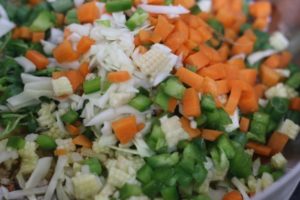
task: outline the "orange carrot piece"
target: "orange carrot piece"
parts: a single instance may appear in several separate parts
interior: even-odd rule
[[[278,132],[274,132],[269,139],[268,142],[267,146],[271,148],[272,149],[271,154],[273,155],[277,153],[282,152],[287,143],[289,139],[290,138],[286,135]]]
[[[65,25],[64,24],[65,17],[64,14],[60,13],[55,13],[56,19],[56,25],[59,26]]]
[[[205,42],[213,38],[213,34],[212,31],[210,31],[207,27],[201,26],[197,28],[197,32],[199,33],[201,38],[203,42]]]
[[[90,71],[89,70],[89,63],[85,62],[81,63],[81,64],[79,68],[79,71],[83,77],[86,77],[87,73],[88,75]]]
[[[27,40],[30,40],[32,36],[32,33],[28,27],[23,27],[25,26],[19,28],[19,30],[20,34],[19,32],[19,38]]]
[[[198,129],[197,128],[195,129],[190,126],[190,122],[187,118],[183,117],[181,117],[180,121],[183,129],[188,133],[191,139],[194,138],[199,137],[201,135],[201,131]]]
[[[159,43],[162,39],[162,37],[160,35],[153,32],[150,37],[150,41],[154,43]]]
[[[234,24],[235,20],[235,18],[236,16],[227,9],[222,9],[218,10],[218,11],[216,15],[216,18],[227,28],[232,26]]]
[[[223,134],[223,132],[221,131],[209,129],[203,129],[201,133],[201,137],[206,140],[211,141],[215,141],[219,136]]]
[[[226,104],[224,110],[225,108],[225,110],[228,114],[232,115],[237,107],[238,104],[242,93],[241,87],[238,85],[236,85],[231,88],[231,92],[228,100]]]
[[[32,42],[39,42],[45,38],[45,32],[34,32],[33,31],[32,36],[31,40],[32,38]]]
[[[92,39],[87,36],[83,36],[80,40],[77,45],[77,49],[78,53],[83,54],[87,52],[94,43],[95,45],[95,40]]]
[[[292,98],[290,101],[290,103],[289,108],[292,110],[299,111],[300,113],[300,97],[294,97],[296,98]]]
[[[47,57],[46,57],[42,54],[37,51],[33,50],[28,50],[25,55],[25,57],[31,61],[31,62],[35,64],[35,65],[38,70],[45,69],[49,63],[49,61]]]
[[[164,42],[166,39],[174,29],[176,27],[168,21],[163,15],[159,15],[157,21],[157,23],[155,27],[154,32],[155,34],[160,35],[161,38]]]
[[[226,94],[230,92],[230,88],[227,80],[218,80],[220,81],[216,81],[218,91],[218,95],[221,95]]]
[[[199,75],[183,67],[181,67],[177,70],[176,75],[180,80],[182,82],[197,90],[197,91],[201,91],[202,89],[203,78]]]
[[[237,40],[234,45],[232,51],[233,55],[235,55],[243,53],[248,54],[252,53],[254,45],[254,42],[246,36],[243,36],[238,39]]]
[[[241,193],[236,190],[232,190],[234,191],[231,191],[227,193],[224,195],[222,200],[243,200],[243,198],[241,194]]]
[[[198,51],[200,52],[197,52],[187,57],[186,62],[186,63],[196,67],[198,69],[200,69],[205,66],[209,64],[209,60],[202,51]]]
[[[218,50],[218,52],[221,58],[222,58],[222,62],[226,61],[230,53],[230,50],[228,45],[224,43],[222,45]],[[214,42],[215,40],[216,42],[215,46],[217,46],[219,42],[217,39],[211,39],[210,41]]]
[[[179,49],[177,49],[176,53],[177,55],[181,55],[183,60],[185,60],[190,53],[190,49],[185,45],[181,45],[183,46],[179,47]]]
[[[188,39],[189,33],[189,29],[188,25],[182,20],[180,19],[176,21],[175,26],[176,32],[177,30],[180,34],[181,39],[184,41],[186,41]]]
[[[257,97],[254,89],[253,88],[247,91],[243,91],[240,99],[238,104],[240,109],[242,113],[246,114],[248,113],[252,113],[257,111],[259,107],[258,102],[258,97]]]
[[[235,41],[237,38],[237,34],[233,29],[229,28],[225,29],[225,31],[224,38],[231,41]]]
[[[226,73],[226,79],[229,80],[235,80],[239,78],[239,70],[238,66],[229,64],[228,64],[224,65],[224,66]]]
[[[95,1],[91,1],[93,2],[90,2],[83,4],[77,8],[77,16],[80,23],[90,23],[94,22],[94,20],[98,19],[100,17],[100,13]]]
[[[195,0],[175,0],[174,3],[176,5],[181,5],[188,9],[195,5]]]
[[[216,82],[217,81],[215,81],[212,79],[208,77],[204,77],[204,79],[202,87],[202,91],[203,93],[207,93],[213,95],[215,97],[217,97],[218,93],[218,86]]]
[[[250,4],[249,9],[250,14],[254,17],[266,17],[270,16],[271,12],[271,6],[270,2],[266,1],[258,1],[260,2],[256,2],[252,4]]]
[[[246,67],[245,63],[243,59],[232,59],[234,60],[229,60],[227,63],[230,65],[234,66],[241,70],[241,69],[245,69]]]
[[[262,66],[260,69],[260,74],[262,81],[263,84],[270,87],[276,85],[280,80],[280,76],[277,72],[270,68],[266,66]]]
[[[139,123],[138,125],[137,123],[137,128],[138,132],[144,129],[145,128],[145,124],[143,123]]]
[[[280,55],[280,67],[287,67],[290,62],[291,62],[292,58],[292,54],[288,51],[283,51]]]
[[[252,27],[260,30],[264,30],[268,25],[269,22],[268,17],[258,17],[260,18],[256,18],[252,26]]]
[[[81,146],[87,148],[91,148],[92,146],[92,142],[85,136],[83,135],[79,135],[72,139],[73,144]]]
[[[189,30],[189,40],[191,40],[195,42],[196,43],[200,43],[202,42],[202,38],[199,32],[200,31],[195,30],[195,28],[190,27]]]
[[[199,97],[197,91],[193,88],[189,88],[185,90],[182,101],[183,115],[187,117],[196,117],[200,115],[201,113],[200,102]]]
[[[257,86],[256,84],[254,88],[256,96],[259,98],[265,97],[264,96],[265,92],[267,88],[264,84],[257,84]]]
[[[147,0],[147,3],[150,4],[156,5],[160,5],[164,4],[164,0]]]
[[[134,116],[129,116],[120,119],[116,121],[112,122],[112,128],[117,138],[121,143],[121,144],[125,144],[129,142],[133,139],[135,135],[138,131],[137,123],[136,121],[136,117]]]
[[[69,125],[66,125],[66,128],[69,133],[73,136],[76,136],[80,134],[80,129],[77,127],[71,124],[67,124]]]
[[[240,130],[243,132],[247,132],[249,128],[250,122],[250,120],[249,119],[245,117],[241,117],[240,122]]]
[[[65,149],[59,148],[60,149],[56,149],[54,152],[54,155],[57,156],[62,156],[67,154],[67,151]]]
[[[52,79],[56,79],[60,78],[64,76],[66,77],[67,71],[55,71],[57,72],[53,72],[52,75]]]
[[[267,157],[271,155],[271,153],[272,149],[268,146],[264,145],[254,142],[248,142],[246,145],[247,148],[249,149],[253,149],[255,153],[261,156],[265,156]]]
[[[267,61],[263,62],[265,63],[263,64],[271,68],[276,68],[280,67],[281,61],[280,62],[281,58],[280,55],[276,54],[275,54],[273,55],[272,55],[265,60]]]
[[[140,42],[143,44],[146,44],[151,42],[151,33],[150,31],[142,30],[138,33],[138,34]]]
[[[212,79],[217,80],[222,79],[226,77],[225,64],[219,63],[217,64],[211,65],[207,67],[200,69],[197,73],[202,76],[206,76]]]
[[[81,86],[82,85],[84,81],[84,77],[83,76],[80,72],[79,70],[70,70],[66,72],[66,76],[69,80],[72,86],[74,92],[75,91],[80,87],[78,86]]]
[[[168,112],[173,113],[175,111],[177,104],[177,100],[174,98],[170,98],[168,102]]]
[[[112,83],[118,83],[127,81],[131,79],[131,75],[127,72],[129,71],[118,71],[116,72],[109,72],[107,76],[108,81]]]
[[[71,62],[77,60],[79,56],[77,52],[74,51],[72,45],[70,41],[66,40],[59,44],[53,51],[53,55],[59,63],[67,62]]]
[[[239,71],[239,79],[244,81],[248,83],[253,86],[254,86],[257,80],[257,70],[255,69],[243,69]]]
[[[200,47],[200,49],[209,60],[211,64],[216,63],[218,63],[222,61],[222,59],[218,51],[213,48],[210,47],[205,44],[201,44]]]
[[[180,46],[184,44],[185,40],[182,36],[182,32],[181,34],[180,32],[176,30],[176,31],[173,32],[167,37],[165,42],[164,42],[166,46],[168,46],[174,53],[178,48],[179,50]]]
[[[16,28],[14,28],[12,35],[12,39],[18,39],[20,36],[20,30],[17,26]]]
[[[33,6],[34,6],[42,2],[44,0],[29,0],[28,3]]]
[[[148,50],[145,46],[141,45],[140,45],[136,48],[138,48],[140,54],[143,54],[147,52]]]

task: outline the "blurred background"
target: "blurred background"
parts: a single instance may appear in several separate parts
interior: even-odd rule
[[[289,37],[290,41],[290,50],[294,53],[295,57],[294,58],[297,63],[300,64],[300,9],[300,0],[270,0],[273,4],[272,21],[270,27],[270,31],[278,30],[282,31],[285,35]]]

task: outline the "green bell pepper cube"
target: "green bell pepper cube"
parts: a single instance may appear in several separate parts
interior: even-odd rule
[[[161,194],[163,198],[163,200],[177,200],[179,199],[179,195],[177,190],[175,186],[171,187],[166,187],[161,190]]]
[[[167,81],[162,84],[163,89],[166,94],[177,99],[182,99],[184,93],[186,88],[184,86],[177,78],[173,77],[172,77],[167,80]]]
[[[299,88],[300,86],[300,72],[298,72],[291,75],[291,76],[286,82],[287,85],[295,89]]]
[[[62,115],[61,118],[62,121],[69,124],[72,124],[78,120],[79,116],[79,115],[76,111],[72,110],[69,110],[69,111]]]
[[[171,167],[177,164],[179,160],[179,156],[178,152],[174,152],[176,153],[169,154],[165,154],[155,155],[151,157],[146,158],[147,163],[152,167],[154,168],[163,167]]]
[[[246,153],[243,148],[236,148],[236,152],[234,157],[230,160],[230,166],[229,170],[232,175],[237,177],[240,178],[246,178],[250,175],[252,174],[252,160],[249,154]]]
[[[126,183],[120,190],[120,198],[121,200],[125,200],[129,198],[129,197],[142,195],[143,194],[142,190],[140,186]]]
[[[36,140],[36,142],[39,146],[41,149],[46,150],[54,150],[57,146],[54,139],[51,137],[47,135],[39,135]]]
[[[50,3],[52,7],[56,12],[60,12],[61,13],[65,12],[70,9],[74,6],[74,4],[72,0],[57,0],[55,1]]]
[[[8,147],[12,147],[10,148],[16,149],[18,150],[23,148],[25,145],[25,140],[20,136],[13,136],[9,137],[6,145]]]
[[[128,104],[134,108],[140,111],[141,112],[143,112],[149,109],[152,103],[151,99],[148,97],[144,95],[140,94],[139,94],[131,100]]]
[[[101,87],[101,78],[99,77],[97,77],[91,80],[86,80],[83,84],[83,90],[85,94],[88,94],[93,93],[99,91],[100,91]]]
[[[204,94],[201,98],[201,106],[204,111],[214,111],[212,110],[216,109],[216,104],[214,99],[211,95],[207,94]]]
[[[131,8],[133,4],[131,0],[112,0],[114,1],[110,1],[106,2],[105,8],[106,6],[106,11],[110,13],[123,11],[127,10]]]
[[[133,31],[136,27],[140,26],[145,22],[148,17],[148,13],[143,10],[144,9],[138,8],[133,15],[129,18],[127,22],[125,23],[129,30]]]
[[[66,14],[65,19],[65,23],[68,25],[74,23],[79,23],[79,19],[78,18],[76,9],[73,9],[69,10]]]
[[[235,151],[234,147],[231,142],[229,138],[223,134],[224,135],[222,135],[218,138],[217,145],[219,148],[223,150],[226,155],[228,159],[232,159],[235,155],[236,152]]]
[[[153,172],[152,168],[149,165],[145,164],[144,166],[137,171],[137,179],[143,183],[144,184],[145,184],[151,181],[152,180]]]
[[[36,19],[33,22],[30,27],[31,30],[35,32],[43,32],[52,27],[54,27],[56,20],[56,18],[54,14],[49,11],[45,10],[45,11],[40,12]]]
[[[102,172],[102,168],[101,164],[98,159],[94,158],[90,158],[84,161],[85,166],[86,165],[88,165],[91,173],[95,173],[96,175],[100,175]]]
[[[170,96],[169,96],[165,93],[164,92],[162,89],[158,89],[158,91],[154,98],[154,103],[155,103],[161,107],[164,111],[167,111],[168,109],[168,107]]]

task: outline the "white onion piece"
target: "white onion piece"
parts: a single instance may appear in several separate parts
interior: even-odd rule
[[[248,192],[248,188],[238,179],[235,177],[233,177],[231,181],[235,187],[236,187],[243,197],[243,200],[250,200],[250,199],[247,193]]]
[[[43,47],[44,52],[48,55],[51,55],[53,51],[56,46],[56,45],[50,42],[43,40],[41,40],[41,43]]]
[[[186,14],[190,12],[189,10],[180,5],[178,6],[164,6],[152,5],[142,4],[138,6],[147,12],[159,14],[171,14],[169,15],[176,14]]]
[[[35,76],[30,74],[24,73],[22,73],[21,76],[22,81],[24,84],[34,82],[38,82],[51,81],[51,78],[49,77],[43,77]]]
[[[227,132],[231,132],[237,129],[238,127],[239,129],[239,111],[237,108],[234,112],[234,114],[230,116],[232,123],[225,126],[225,129]]]
[[[58,44],[62,42],[64,39],[64,35],[63,31],[59,30],[61,29],[55,28],[51,28],[50,33],[50,37],[48,41],[54,44]]]
[[[290,70],[286,69],[275,69],[275,71],[283,77],[287,78],[290,77]]]
[[[199,6],[202,12],[210,12],[212,9],[212,1],[210,0],[202,0],[198,2],[198,6]]]
[[[3,19],[8,19],[8,16],[6,11],[0,3],[0,17],[5,18]]]
[[[7,19],[3,18],[0,18],[0,38],[5,35],[13,29],[16,25]]]
[[[18,155],[16,151],[2,151],[4,152],[0,152],[0,164],[3,162],[8,161],[6,160],[14,159],[18,158]]]
[[[247,61],[248,61],[250,65],[252,65],[261,60],[278,52],[272,49],[267,49],[269,50],[259,51],[255,52],[250,55],[247,57]]]
[[[84,2],[84,0],[74,0],[74,3],[76,7],[77,7],[81,6]]]
[[[115,84],[111,85],[107,91],[99,98],[95,100],[94,99],[90,99],[91,102],[96,106],[100,108],[104,108],[108,102],[109,100],[110,94],[116,91],[118,87],[116,86],[118,85]]]
[[[92,25],[90,24],[86,24],[82,25],[78,24],[71,24],[67,27],[71,32],[79,34],[81,36],[88,36],[92,27]]]
[[[64,168],[67,163],[68,159],[66,156],[60,156],[58,159],[55,169],[55,171],[51,179],[47,189],[46,193],[44,197],[44,200],[51,200],[57,185],[57,183],[59,179],[63,174],[63,172]]]
[[[53,90],[51,82],[51,80],[43,80],[45,81],[40,81],[28,83],[26,83],[24,87],[24,91],[29,90],[27,89],[38,90]]]
[[[10,191],[7,195],[7,199],[24,199],[25,196],[36,195],[40,194],[44,194],[46,192],[47,188],[47,186],[42,186],[44,187],[34,188],[32,189],[18,190],[11,192]]]
[[[7,98],[8,106],[9,108],[13,110],[17,110],[21,108],[29,106],[38,104],[40,101],[36,99],[35,99],[27,93],[23,92],[19,94],[11,97],[8,100]]]
[[[62,63],[58,64],[63,68],[68,69],[74,69],[75,70],[79,68],[80,66],[80,62],[78,61],[74,61],[72,62],[66,63]]]
[[[168,72],[162,72],[158,74],[152,82],[153,87],[154,86],[157,86],[159,84],[169,76],[170,76],[170,73]]]
[[[36,186],[44,179],[48,172],[51,166],[51,163],[53,158],[51,157],[45,157],[40,159],[39,159],[37,164],[29,179],[28,180],[25,185],[25,189],[32,188]]]
[[[261,166],[261,163],[260,158],[258,158],[253,162],[252,169],[253,175],[256,176],[258,175],[260,166]]]
[[[25,72],[32,72],[36,70],[36,68],[35,64],[30,61],[30,60],[23,56],[19,56],[21,57],[16,57],[14,60],[23,68]]]
[[[108,108],[110,109],[107,109],[103,111],[98,114],[88,122],[84,125],[88,126],[92,126],[97,124],[101,124],[105,121],[110,121],[117,117],[117,116],[114,109],[112,108]]]

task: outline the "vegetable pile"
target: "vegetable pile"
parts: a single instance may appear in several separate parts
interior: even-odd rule
[[[100,200],[104,199],[139,200],[155,199],[172,200],[180,199],[203,200],[245,200],[268,187],[284,174],[287,161],[284,155],[284,149],[289,140],[295,140],[300,130],[300,68],[292,62],[292,55],[287,49],[290,41],[280,32],[267,33],[272,6],[268,1],[250,2],[246,0],[142,0],[121,0],[95,1],[73,0],[28,0],[10,1],[0,0],[0,196],[9,199],[91,199]]]

